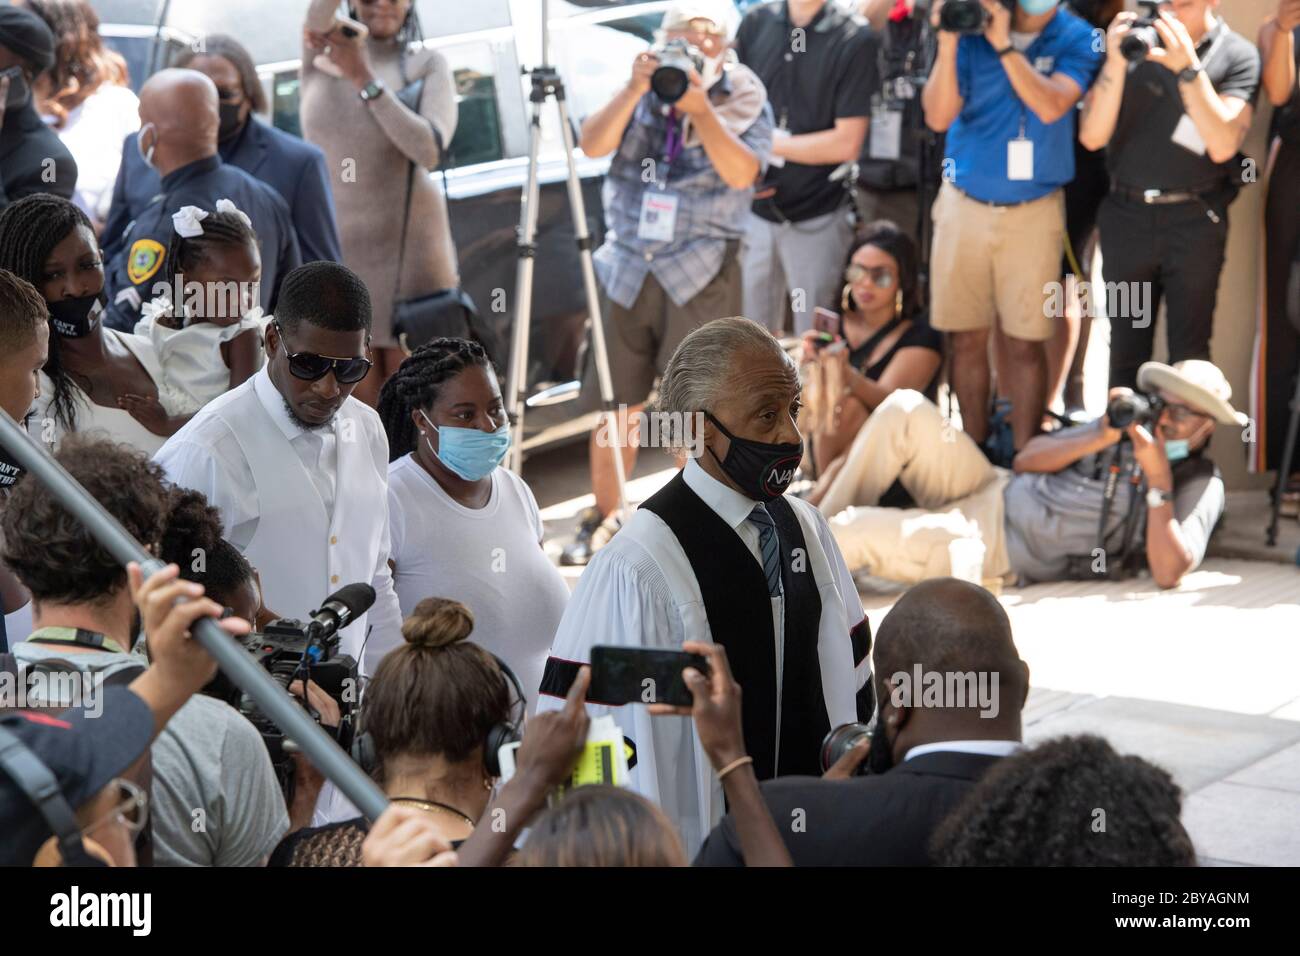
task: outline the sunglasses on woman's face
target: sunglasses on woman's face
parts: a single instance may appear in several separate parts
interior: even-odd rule
[[[892,271],[886,267],[869,268],[852,262],[845,270],[845,278],[848,283],[855,284],[869,276],[873,284],[879,288],[892,288],[895,284],[895,279]]]
[[[308,381],[317,381],[332,371],[340,384],[354,384],[360,381],[369,373],[373,363],[366,357],[331,357],[308,352],[290,352],[284,332],[281,326],[276,322],[276,328],[288,358],[289,370],[294,377]]]

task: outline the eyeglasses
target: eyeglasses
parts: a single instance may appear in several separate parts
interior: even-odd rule
[[[1168,412],[1171,423],[1180,424],[1197,419],[1205,419],[1211,417],[1204,413],[1196,410],[1187,405],[1165,402],[1164,409]]]
[[[308,381],[317,381],[332,370],[337,381],[342,384],[354,384],[366,377],[373,364],[367,357],[330,357],[308,352],[289,352],[284,331],[277,321],[275,326],[288,358],[289,370],[294,377]]]
[[[868,268],[852,262],[846,269],[844,275],[846,281],[851,284],[855,284],[869,276],[873,284],[879,288],[892,288],[896,283],[895,277],[892,271],[886,267],[880,267]]]
[[[84,829],[82,833],[92,833],[110,822],[118,822],[128,830],[130,836],[133,840],[143,828],[148,818],[148,794],[134,782],[122,778],[118,778],[111,782],[119,788],[121,795],[121,800],[111,812]]]

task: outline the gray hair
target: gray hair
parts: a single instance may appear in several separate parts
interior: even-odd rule
[[[653,413],[685,422],[704,410],[712,410],[727,390],[736,357],[745,354],[770,354],[775,361],[786,363],[791,362],[775,337],[757,323],[742,317],[728,317],[711,321],[690,332],[680,343],[670,359],[662,376]]]

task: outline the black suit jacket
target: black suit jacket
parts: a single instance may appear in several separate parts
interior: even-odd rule
[[[843,781],[826,781],[812,777],[782,777],[762,784],[763,795],[796,866],[930,866],[928,847],[932,832],[986,771],[1001,758],[977,754],[937,751],[906,761],[883,774],[856,777]],[[744,866],[733,818],[730,814],[710,833],[693,864],[697,866]]]
[[[6,111],[0,135],[0,208],[26,196],[39,193],[49,193],[68,199],[73,197],[77,176],[76,162],[55,132],[43,123],[32,104],[28,104]]]

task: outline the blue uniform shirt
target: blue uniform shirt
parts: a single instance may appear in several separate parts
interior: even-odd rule
[[[961,36],[957,51],[957,82],[964,106],[946,136],[946,161],[952,172],[947,177],[962,191],[984,202],[1013,203],[1039,199],[1071,181],[1074,175],[1075,109],[1070,109],[1060,120],[1046,125],[1019,99],[992,45],[982,36]],[[1104,62],[1104,42],[1094,45],[1094,30],[1088,23],[1060,8],[1023,54],[1039,73],[1067,75],[1086,93]],[[1033,178],[1027,181],[1007,179],[1007,143],[1021,135],[1022,123],[1024,137],[1033,143]]]

